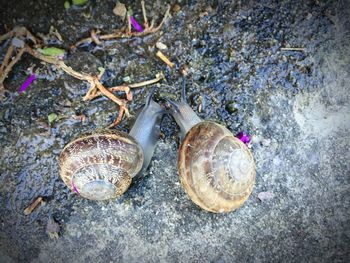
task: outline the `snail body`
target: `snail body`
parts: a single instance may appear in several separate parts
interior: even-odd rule
[[[234,210],[241,206],[248,198],[252,191],[255,180],[255,166],[253,157],[246,145],[238,139],[225,127],[214,122],[206,121],[202,121],[185,101],[185,88],[183,87],[181,102],[176,102],[170,101],[173,107],[171,112],[173,117],[180,127],[182,140],[178,154],[178,171],[181,183],[191,200],[201,208],[211,212],[229,212]]]
[[[60,171],[60,175],[65,184],[73,191],[85,198],[93,200],[104,200],[117,197],[123,194],[129,187],[134,177],[143,169],[147,168],[154,152],[156,142],[160,132],[159,126],[161,117],[163,111],[159,105],[151,99],[151,93],[147,98],[146,103],[136,120],[129,134],[123,132],[111,130],[99,130],[83,135],[67,144],[62,151],[59,158]]]

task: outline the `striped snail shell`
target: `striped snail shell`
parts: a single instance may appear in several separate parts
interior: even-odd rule
[[[134,177],[143,169],[147,168],[154,152],[155,145],[160,133],[160,122],[163,111],[159,105],[151,99],[152,93],[147,97],[145,106],[139,114],[129,134],[123,132],[111,130],[98,130],[81,136],[66,145],[59,156],[60,175],[65,184],[73,191],[85,198],[93,200],[104,200],[117,197],[123,194],[129,187]]]
[[[193,202],[203,209],[212,212],[220,213],[233,211],[242,205],[248,198],[252,191],[255,180],[255,165],[253,157],[247,146],[233,135],[227,128],[214,122],[206,121],[202,121],[190,107],[185,100],[185,90],[183,86],[182,97],[180,102],[168,101],[173,105],[171,113],[180,127],[183,139],[178,154],[178,169],[180,181],[186,192]]]
[[[59,157],[61,177],[66,185],[70,187],[71,189],[85,198],[95,200],[103,200],[112,198],[123,194],[129,187],[134,176],[141,170],[143,163],[143,152],[141,147],[134,138],[124,132],[111,131],[98,131],[91,134],[86,134],[71,142],[64,148]]]

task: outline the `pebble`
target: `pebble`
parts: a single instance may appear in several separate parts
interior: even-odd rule
[[[273,198],[274,196],[275,195],[271,192],[268,191],[264,192],[260,192],[258,195],[259,200],[262,201],[267,201]]]
[[[235,102],[230,102],[226,104],[226,110],[231,114],[236,112],[237,110]]]
[[[166,50],[168,47],[163,43],[158,41],[156,44],[156,47],[161,50]]]
[[[263,139],[261,142],[264,147],[269,147],[271,144],[271,140],[269,139]]]

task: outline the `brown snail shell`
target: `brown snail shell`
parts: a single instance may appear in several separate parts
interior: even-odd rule
[[[255,180],[255,166],[253,157],[246,145],[234,136],[228,129],[221,125],[213,122],[203,121],[193,126],[187,133],[180,147],[178,157],[178,170],[181,183],[192,201],[205,210],[213,212],[229,212],[241,206],[251,194]]]
[[[155,89],[153,89],[146,98],[145,104],[128,134],[119,131],[105,130],[98,130],[84,135],[70,142],[62,151],[59,158],[60,172],[61,177],[68,187],[83,197],[94,200],[104,200],[116,197],[124,193],[129,187],[133,178],[142,170],[147,169],[153,155],[158,137],[160,133],[160,123],[162,115],[164,111],[159,104],[152,100]]]
[[[104,200],[116,197],[122,194],[128,189],[133,177],[141,170],[144,158],[142,148],[133,137],[123,132],[107,130],[109,131],[98,131],[92,134],[85,135],[67,144],[59,156],[60,170],[61,178],[68,187],[79,194],[83,197],[94,200]]]

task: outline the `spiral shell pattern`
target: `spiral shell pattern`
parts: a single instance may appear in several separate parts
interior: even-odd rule
[[[103,200],[116,197],[124,193],[129,187],[134,176],[141,170],[143,162],[143,152],[141,147],[132,137],[125,133],[117,131],[104,130],[93,133],[84,135],[66,145],[59,156],[60,175],[65,184],[72,190],[81,195],[82,197],[94,200]]]
[[[214,122],[204,121],[192,127],[185,137],[180,147],[178,158],[178,168],[181,183],[192,201],[205,210],[212,212],[227,212],[235,210],[243,204],[251,194],[255,180],[255,165],[253,157],[246,145],[236,138],[232,134],[227,128]]]

